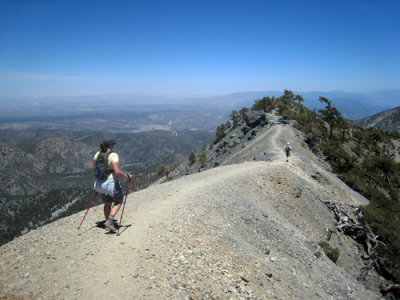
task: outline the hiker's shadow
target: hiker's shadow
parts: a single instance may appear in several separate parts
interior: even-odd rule
[[[100,228],[105,229],[105,222],[107,221],[104,220],[102,221],[100,221],[96,222],[96,227]]]
[[[120,235],[126,230],[133,225],[131,224],[127,224],[129,225],[121,225],[120,228],[119,235]],[[106,229],[105,224],[106,221],[104,220],[102,221],[100,221],[96,222],[96,227],[104,229]],[[115,221],[114,222],[114,227],[117,228],[118,228],[119,224]],[[105,233],[108,234],[115,234],[115,232],[113,232],[109,231]]]

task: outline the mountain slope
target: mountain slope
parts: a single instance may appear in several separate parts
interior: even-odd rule
[[[367,203],[366,199],[351,190],[333,175],[320,166],[316,157],[304,147],[301,135],[290,126],[279,124],[265,128],[241,153],[237,152],[230,164],[225,165],[129,194],[122,222],[130,227],[122,227],[120,236],[111,235],[94,225],[103,219],[101,206],[92,208],[78,234],[77,229],[85,211],[41,227],[0,247],[0,289],[4,295],[27,295],[44,299],[57,298],[102,299],[113,297],[124,299],[208,298],[283,299],[379,299],[380,295],[365,286],[375,287],[378,277],[372,269],[363,271],[362,250],[353,240],[336,229],[337,221],[325,203],[333,203],[344,208],[350,218],[354,218],[354,207]],[[326,238],[328,229],[333,232],[329,242],[341,250],[337,265],[328,259],[317,244]],[[290,162],[286,163],[281,150],[288,139],[294,144],[294,150]],[[260,149],[268,157],[268,161],[246,162],[249,152],[259,153]]]
[[[395,131],[400,132],[400,106],[395,108],[384,111],[369,117],[358,120],[354,122],[355,124],[365,128],[369,127],[373,127],[379,129],[387,131]]]

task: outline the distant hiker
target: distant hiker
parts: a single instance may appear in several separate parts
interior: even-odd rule
[[[114,225],[114,218],[121,206],[124,197],[118,176],[127,178],[129,180],[133,179],[133,174],[126,174],[121,171],[119,165],[119,157],[117,153],[113,152],[114,146],[117,143],[113,140],[109,140],[103,142],[100,146],[100,151],[96,153],[93,159],[93,168],[97,179],[94,184],[94,190],[102,195],[102,199],[104,202],[105,227],[114,233],[117,230]]]
[[[166,182],[167,181],[169,181],[169,177],[171,170],[170,166],[166,166],[165,169]]]
[[[284,146],[284,151],[286,155],[286,162],[290,161],[289,160],[290,154],[290,150],[291,152],[292,148],[289,142],[288,141],[285,147]]]

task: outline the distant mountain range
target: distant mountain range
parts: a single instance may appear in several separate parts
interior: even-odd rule
[[[400,105],[398,107],[381,112],[372,116],[361,119],[354,122],[354,124],[358,125],[365,128],[372,127],[383,130],[388,131],[395,131],[400,132]]]
[[[76,97],[28,98],[0,98],[0,129],[35,129],[39,128],[75,130],[89,130],[134,131],[138,132],[155,130],[159,129],[171,131],[180,130],[192,130],[214,132],[216,127],[223,121],[227,119],[232,110],[244,107],[251,107],[255,101],[267,96],[281,96],[284,91],[259,91],[257,92],[243,92],[224,95],[204,97],[170,97],[139,95],[92,95]],[[327,92],[315,91],[310,92],[292,91],[296,94],[302,95],[305,100],[303,104],[309,108],[318,110],[324,106],[319,101],[320,95],[328,98],[347,119],[356,120],[370,116],[382,111],[396,107],[400,102],[400,90],[383,90],[374,92],[354,93],[339,91],[331,91]]]
[[[366,93],[351,93],[338,91],[328,92],[310,92],[302,94],[305,100],[304,103],[307,107],[319,109],[324,105],[318,101],[319,96],[323,96],[332,101],[333,105],[337,107],[342,113],[344,117],[353,120],[355,120],[370,116],[387,109],[393,108],[399,105],[400,101],[400,90],[381,90],[383,91],[378,91]]]
[[[338,91],[330,91],[326,92],[320,91],[303,92],[299,91],[292,91],[296,94],[299,94],[303,96],[304,100],[303,104],[309,108],[318,110],[325,105],[318,101],[320,96],[325,97],[332,101],[333,105],[338,108],[344,117],[353,120],[355,120],[370,116],[382,111],[398,106],[400,102],[400,90],[385,90],[362,93],[358,93]],[[266,96],[281,96],[284,91],[261,91],[259,92],[254,92],[238,93],[211,98],[209,98],[219,103],[230,103],[238,109],[244,106],[251,107],[255,100],[261,99]]]

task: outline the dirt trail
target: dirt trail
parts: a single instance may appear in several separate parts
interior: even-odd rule
[[[288,125],[279,124],[268,127],[259,133],[256,138],[251,141],[242,149],[232,155],[221,164],[226,165],[248,161],[253,161],[256,156],[259,161],[261,157],[266,161],[274,163],[280,163],[285,161],[285,155],[283,149],[287,142],[291,142],[292,150],[291,154],[294,165],[300,159],[304,160],[305,157],[312,162],[319,163],[318,159],[315,156],[306,146],[302,139],[302,133],[299,131]]]
[[[258,152],[267,151],[278,151],[279,147],[277,145],[277,136],[282,132],[282,126],[273,126],[270,130],[266,130],[260,134],[257,138],[253,140],[244,148],[234,154],[222,163],[222,165],[227,165],[248,159],[251,160],[251,156]]]
[[[334,219],[321,200],[355,204],[365,203],[365,199],[351,191],[334,176],[317,165],[311,153],[303,148],[298,132],[290,127],[278,125],[266,130],[231,159],[232,164],[223,166],[158,185],[130,194],[124,211],[124,227],[119,238],[94,225],[103,219],[102,206],[92,208],[80,231],[76,229],[85,212],[62,219],[33,231],[5,245],[0,248],[0,295],[28,296],[34,299],[107,299],[111,297],[122,299],[311,299],[379,299],[379,295],[367,289],[356,279],[359,274],[360,251],[351,239],[338,234],[333,236],[332,243],[340,245],[342,254],[337,265],[318,252],[318,241],[325,239],[326,229],[334,227]],[[244,162],[261,151],[277,152],[274,161]],[[287,164],[281,149],[289,139],[294,145],[294,156]]]

